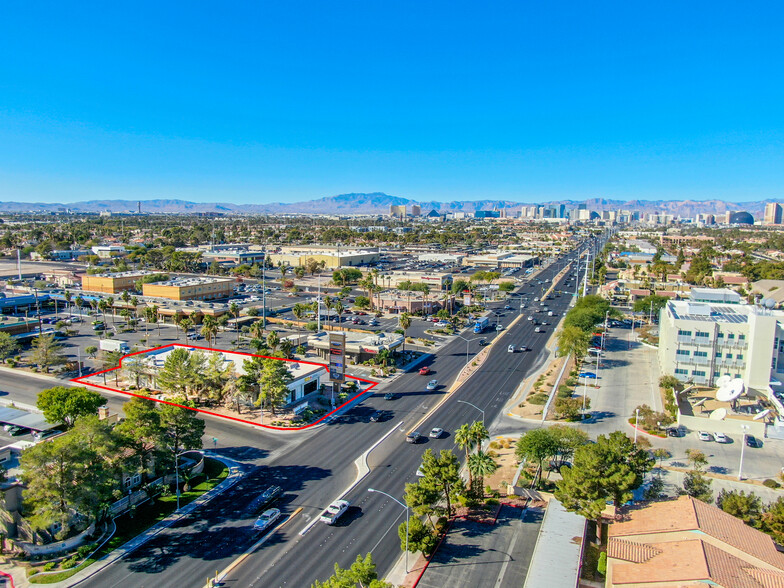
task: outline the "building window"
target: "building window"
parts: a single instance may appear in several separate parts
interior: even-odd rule
[[[722,353],[717,351],[715,355],[716,358],[720,358],[722,357]]]
[[[707,351],[695,351],[694,356],[701,357],[707,357]]]
[[[680,375],[688,375],[688,371],[689,370],[678,368],[675,369],[675,374]]]
[[[690,355],[690,351],[688,350],[678,349],[676,352],[677,355],[685,356],[689,356]]]
[[[740,378],[742,377],[740,373],[737,373],[733,376],[736,378]]]
[[[713,376],[715,378],[720,377],[720,372],[718,371],[714,371]]]
[[[687,331],[679,329],[678,331],[678,335],[681,336],[690,336],[692,335],[692,331]]]
[[[708,337],[711,335],[707,332],[696,331],[695,335],[698,337]]]
[[[717,338],[724,338],[724,333],[722,332],[718,332],[717,334]]]
[[[733,358],[733,354],[731,353],[727,353],[725,357],[728,359],[732,359]]]
[[[735,334],[733,333],[729,333],[728,335],[728,339],[733,339],[735,338]]]
[[[738,337],[739,340],[745,340],[745,334],[740,334]]]
[[[743,359],[743,354],[737,354],[736,357],[736,359],[741,360]]]
[[[692,373],[693,376],[704,377],[706,374],[706,372],[702,370],[693,370]]]

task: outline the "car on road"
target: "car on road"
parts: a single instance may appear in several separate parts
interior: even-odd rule
[[[597,375],[593,372],[580,372],[579,375],[580,378],[592,379],[596,379]]]
[[[384,400],[391,401],[396,399],[397,397],[398,396],[394,393],[386,393],[384,396]]]
[[[671,437],[681,437],[682,433],[680,429],[676,427],[672,427],[667,429],[667,435]]]
[[[489,345],[489,342],[485,339],[480,339],[478,344],[480,345],[478,346],[485,346]]]
[[[528,321],[532,321],[533,320],[533,316],[531,315],[530,314],[527,318]]]
[[[11,425],[7,430],[11,436],[19,436],[24,435],[30,432],[30,430],[21,426]]]
[[[720,432],[714,432],[713,434],[716,442],[719,443],[729,443],[729,439],[724,433]]]
[[[271,527],[276,520],[282,515],[279,509],[273,508],[265,511],[257,518],[252,529],[258,532],[264,531]]]
[[[444,431],[442,428],[434,428],[430,431],[429,436],[432,438],[437,439],[439,438],[443,435]]]
[[[380,422],[384,419],[385,413],[385,412],[380,410],[373,413],[372,413],[369,419],[372,422]]]
[[[502,331],[504,329],[503,325],[499,324],[497,324],[495,328],[496,331]]]
[[[426,375],[430,374],[431,371],[429,367],[427,366],[425,366],[419,369],[419,375]]]
[[[434,379],[430,381],[429,381],[426,387],[426,389],[430,391],[435,390],[438,386],[438,380]]]
[[[529,348],[525,345],[521,345],[520,344],[519,349],[521,352],[525,352],[529,350]]]
[[[542,329],[538,326],[535,328],[535,332],[538,333],[542,332]]]
[[[345,500],[336,500],[330,504],[320,517],[320,521],[330,525],[334,524],[348,509],[350,503]]]
[[[710,433],[703,431],[699,431],[698,434],[698,439],[701,441],[710,442],[708,441],[713,441],[713,437]]]
[[[417,431],[412,431],[407,434],[406,438],[406,442],[414,444],[419,443],[422,438],[422,434]]]
[[[757,448],[762,447],[762,442],[755,437],[751,435],[746,435],[745,442],[747,446],[753,448]]]
[[[511,344],[508,347],[507,351],[510,353],[514,353],[515,351],[515,346]]]

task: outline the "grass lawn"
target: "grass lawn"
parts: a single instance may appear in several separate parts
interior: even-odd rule
[[[132,517],[128,512],[115,519],[117,530],[111,539],[99,550],[79,566],[54,574],[42,575],[38,574],[28,577],[31,583],[49,584],[59,582],[68,578],[80,570],[88,566],[137,536],[175,511],[177,504],[176,496],[172,495],[149,501],[137,507]],[[193,481],[202,480],[188,492],[180,492],[180,503],[181,507],[188,504],[216,486],[228,476],[228,468],[218,461],[210,458],[205,458],[205,464],[204,473]]]

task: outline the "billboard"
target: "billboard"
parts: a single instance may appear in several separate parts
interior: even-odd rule
[[[330,333],[329,338],[329,377],[332,382],[341,382],[345,381],[345,333]]]

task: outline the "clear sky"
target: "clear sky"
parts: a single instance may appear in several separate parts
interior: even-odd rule
[[[382,192],[420,200],[503,199],[526,201],[573,198],[758,200],[784,197],[784,5],[778,0],[747,2],[713,0],[535,2],[387,1],[117,2],[7,0],[0,5],[0,200],[63,202],[87,199],[162,198],[232,202],[289,202],[349,192]]]

